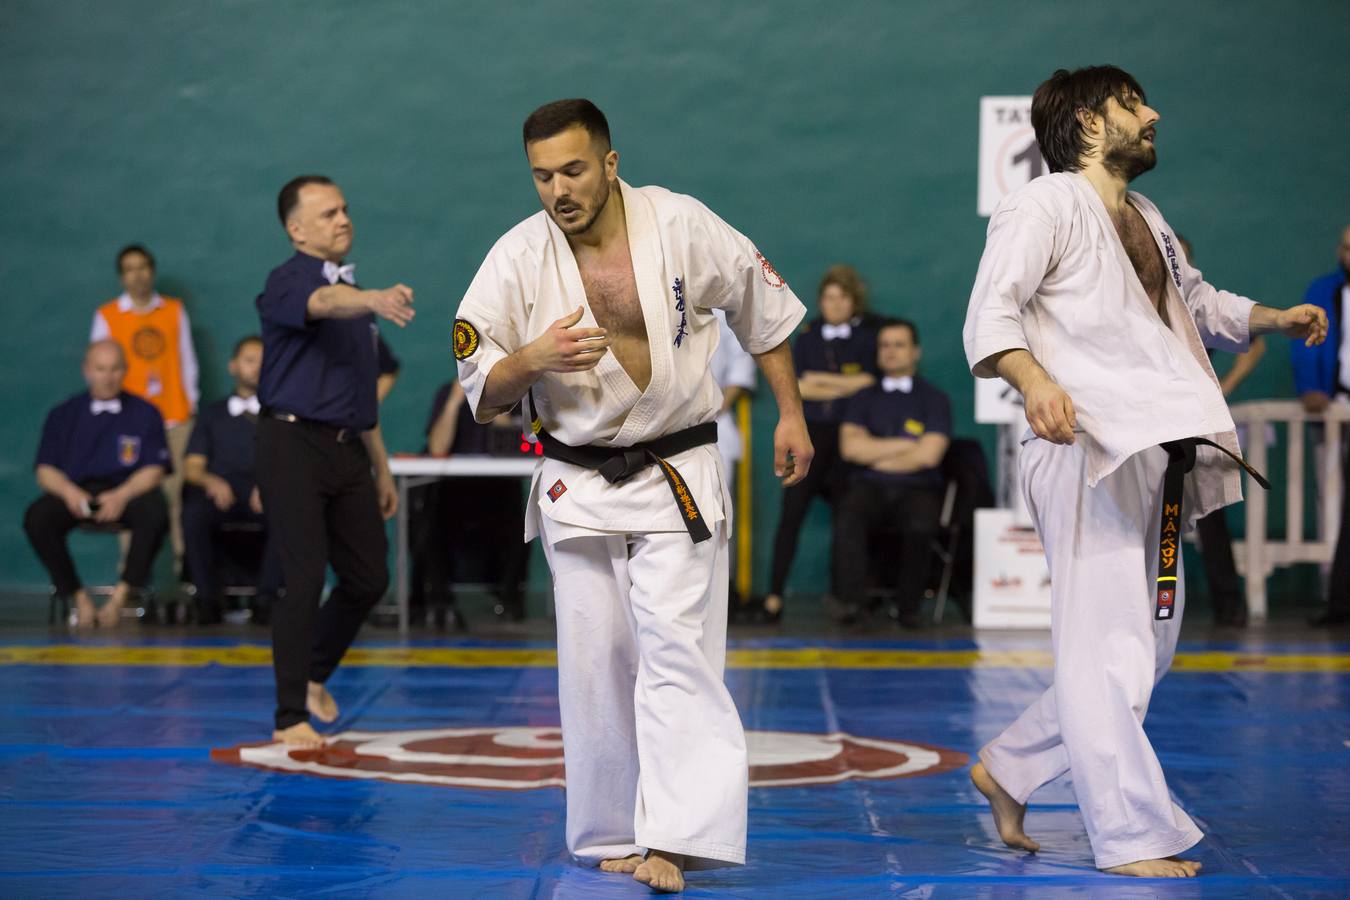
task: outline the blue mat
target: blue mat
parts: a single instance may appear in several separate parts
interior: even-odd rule
[[[1045,848],[1035,857],[1010,851],[997,840],[984,804],[950,754],[971,753],[1005,726],[1048,683],[1048,670],[1002,668],[732,669],[727,676],[748,730],[850,736],[936,748],[944,763],[906,777],[753,788],[748,866],[690,875],[687,896],[781,898],[1138,896],[1350,897],[1350,675],[1334,672],[1173,672],[1155,693],[1147,726],[1178,800],[1208,835],[1191,855],[1205,864],[1202,877],[1184,881],[1137,881],[1096,873],[1068,781],[1052,784],[1034,796],[1027,829]],[[604,898],[649,896],[629,878],[577,867],[564,852],[562,788],[497,789],[281,773],[211,759],[211,751],[267,738],[272,700],[272,672],[267,666],[18,665],[0,666],[0,893],[7,897],[163,896]],[[415,730],[513,730],[547,743],[557,724],[555,671],[547,667],[363,667],[340,669],[331,685],[345,712],[336,729],[367,735]],[[970,643],[909,641],[848,646],[961,649]],[[1321,646],[1264,648],[1269,653],[1329,652]],[[1034,638],[1008,647],[1044,646]]]

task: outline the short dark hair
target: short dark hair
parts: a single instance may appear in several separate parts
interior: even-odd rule
[[[611,147],[611,138],[608,122],[602,111],[588,99],[575,98],[554,101],[539,107],[528,116],[523,125],[523,141],[525,145],[554,136],[573,126],[579,126],[585,129],[594,140],[599,140],[607,152]]]
[[[152,270],[156,270],[156,265],[154,257],[147,248],[139,244],[130,244],[123,247],[118,253],[116,257],[116,266],[119,276],[123,269],[123,261],[126,256],[133,254],[139,254],[145,257],[149,263]]]
[[[299,194],[302,188],[309,185],[334,185],[334,181],[324,175],[302,175],[291,179],[280,190],[277,200],[277,210],[280,221],[285,226],[291,214],[299,203]]]
[[[1059,69],[1037,88],[1032,100],[1031,119],[1037,142],[1051,172],[1076,171],[1082,168],[1082,156],[1086,149],[1084,129],[1076,114],[1084,109],[1103,115],[1107,100],[1112,97],[1125,106],[1132,93],[1146,103],[1146,94],[1134,76],[1116,66],[1102,65],[1073,70]]]
[[[876,332],[879,338],[882,331],[895,327],[902,327],[907,328],[910,332],[912,341],[915,346],[920,346],[920,341],[917,326],[910,320],[898,317],[889,317],[881,321],[878,326]]]
[[[263,344],[261,336],[254,334],[250,334],[239,339],[234,346],[230,358],[232,360],[238,358],[242,350],[247,346],[254,343]]]

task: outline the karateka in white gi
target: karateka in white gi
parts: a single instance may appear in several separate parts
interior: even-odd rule
[[[741,721],[723,680],[731,507],[714,426],[723,396],[708,369],[719,335],[712,309],[722,309],[741,344],[755,356],[776,399],[775,471],[788,485],[802,479],[812,458],[787,340],[805,314],[803,305],[753,244],[694,199],[657,187],[634,188],[621,181],[605,117],[589,100],[565,100],[540,107],[524,123],[525,150],[543,209],[508,232],[494,245],[458,308],[454,338],[461,382],[478,421],[487,421],[524,398],[546,452],[529,492],[526,539],[541,535],[553,577],[558,637],[558,676],[566,778],[567,846],[576,858],[667,891],[683,889],[683,871],[744,863],[749,765]]]
[[[1142,726],[1153,686],[1169,668],[1182,618],[1182,582],[1174,530],[1241,498],[1239,464],[1215,447],[1194,445],[1194,466],[1177,487],[1182,507],[1163,509],[1164,472],[1189,438],[1206,438],[1236,453],[1235,428],[1203,346],[1240,352],[1253,334],[1277,330],[1318,343],[1328,325],[1321,309],[1305,305],[1280,312],[1210,286],[1185,258],[1175,234],[1149,199],[1126,189],[1131,180],[1154,167],[1157,116],[1133,76],[1112,66],[1055,72],[1034,94],[1031,119],[1050,172],[1008,195],[992,215],[963,333],[967,357],[975,376],[1002,376],[1024,395],[1028,424],[1020,463],[1023,492],[1050,564],[1054,684],[1006,730],[981,750],[971,778],[990,802],[1001,840],[1014,848],[1039,849],[1022,827],[1028,798],[1038,787],[1069,771],[1098,868],[1138,876],[1195,876],[1201,864],[1175,858],[1203,835],[1173,800]]]

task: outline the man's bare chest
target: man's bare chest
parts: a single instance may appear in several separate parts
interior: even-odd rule
[[[1161,255],[1145,220],[1133,207],[1127,206],[1123,214],[1115,223],[1118,235],[1145,292],[1161,315],[1165,317],[1165,298],[1166,272]]]
[[[581,275],[589,306],[599,325],[618,337],[646,337],[646,328],[631,262],[625,260],[614,263],[594,263],[581,266]]]

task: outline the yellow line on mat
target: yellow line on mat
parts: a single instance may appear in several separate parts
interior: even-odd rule
[[[809,647],[787,648],[733,649],[728,653],[728,666],[741,669],[898,669],[1051,668],[1050,652],[1038,650],[924,650]],[[44,646],[0,646],[0,665],[143,666],[189,667],[211,665],[251,667],[271,665],[271,649],[265,645],[245,644],[233,646],[156,646],[126,647],[63,644]],[[556,651],[550,648],[355,647],[346,656],[343,665],[382,667],[465,667],[556,667]],[[1350,655],[1324,654],[1269,654],[1210,651],[1177,654],[1172,669],[1181,672],[1233,672],[1350,673]]]

